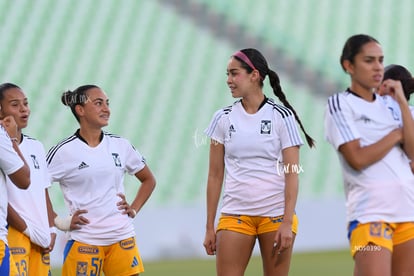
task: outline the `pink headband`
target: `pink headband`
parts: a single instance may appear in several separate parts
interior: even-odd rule
[[[264,78],[261,76],[260,71],[256,69],[256,68],[248,57],[243,52],[239,51],[232,55],[239,58],[244,62],[250,67],[254,70],[257,70],[259,73],[260,79],[263,81]]]
[[[253,70],[257,70],[253,64],[250,60],[243,52],[239,51],[232,55],[239,58],[252,68]]]

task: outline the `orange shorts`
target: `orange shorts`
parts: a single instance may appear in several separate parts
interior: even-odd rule
[[[31,242],[29,238],[25,235],[14,228],[9,226],[8,231],[8,239],[10,251],[13,256],[15,263],[20,275],[31,275],[46,276],[50,275],[50,253],[43,253],[43,249],[39,246]]]
[[[272,217],[252,216],[241,215],[225,214],[223,213],[220,218],[218,224],[216,231],[225,230],[235,231],[236,232],[254,236],[269,232],[277,231],[279,227],[283,220],[283,216]],[[292,228],[292,232],[296,234],[298,229],[298,218],[294,214]]]
[[[97,246],[86,244],[73,240],[69,240],[66,245],[64,253],[64,261],[62,269],[62,275],[101,275],[102,271],[106,276],[126,276],[138,274],[144,271],[144,268],[134,236],[114,244],[106,246]]]
[[[350,243],[351,255],[354,256],[359,251],[378,251],[384,248],[392,252],[393,250],[393,246],[403,243],[414,238],[414,222],[391,223],[383,222],[373,222],[361,224],[357,221],[354,221],[348,224],[348,236]]]

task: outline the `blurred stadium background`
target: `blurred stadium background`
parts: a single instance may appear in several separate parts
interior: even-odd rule
[[[225,82],[225,69],[230,55],[241,48],[254,47],[263,52],[272,68],[280,74],[282,86],[289,100],[296,109],[309,133],[317,140],[317,148],[312,150],[304,146],[301,152],[301,162],[305,171],[300,176],[300,192],[297,210],[300,221],[300,228],[295,247],[295,251],[312,251],[347,248],[343,187],[336,155],[323,138],[323,116],[325,101],[329,94],[347,88],[348,78],[339,65],[339,57],[345,40],[355,33],[367,33],[381,41],[385,54],[385,64],[400,63],[414,71],[414,61],[411,55],[414,48],[413,18],[414,2],[407,0],[294,0],[96,0],[17,0],[0,0],[0,70],[1,82],[12,82],[21,86],[28,96],[32,112],[30,126],[25,132],[43,142],[46,150],[63,138],[73,133],[78,126],[70,111],[60,103],[60,94],[67,89],[73,89],[84,84],[96,84],[104,89],[110,98],[112,111],[110,124],[106,130],[128,138],[146,158],[157,179],[158,186],[135,222],[139,247],[144,260],[157,260],[169,258],[205,257],[203,246],[205,219],[205,191],[208,163],[209,142],[202,133],[215,110],[233,102]],[[56,212],[67,214],[58,185],[54,185],[50,191]],[[51,261],[55,265],[60,265],[65,236],[61,232]],[[129,198],[136,194],[137,183],[129,176],[126,183]],[[273,94],[266,82],[265,93],[273,98]]]

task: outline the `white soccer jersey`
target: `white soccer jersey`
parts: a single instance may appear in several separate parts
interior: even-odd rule
[[[236,101],[233,105],[217,111],[205,132],[206,135],[224,145],[225,149],[225,175],[222,208],[222,212],[227,213],[257,216],[276,216],[284,214],[284,194],[285,180],[282,162],[282,150],[292,146],[298,146],[303,145],[292,110],[275,103],[272,99],[267,99],[266,103],[254,114],[248,114],[243,107],[240,100]]]
[[[24,164],[20,157],[17,154],[12,147],[12,144],[10,138],[2,126],[0,126],[0,240],[4,241],[7,245],[7,208],[8,202],[6,177],[20,169]]]
[[[338,149],[342,144],[359,139],[361,146],[367,146],[376,142],[401,125],[400,111],[397,104],[390,104],[392,100],[388,96],[385,100],[377,94],[373,102],[369,102],[348,91],[333,95],[329,98],[325,113],[325,132],[327,140],[337,150],[342,168],[347,208],[347,217],[349,221],[357,220],[363,223],[377,221],[397,222],[414,221],[414,177],[409,166],[409,160],[400,146],[395,145],[385,157],[362,170],[358,171],[351,168]]]
[[[20,189],[11,183],[10,179],[8,179],[8,191],[9,203],[25,221],[28,225],[29,229],[36,232],[39,238],[39,242],[42,241],[42,246],[45,247],[49,246],[51,241],[45,191],[50,185],[50,179],[48,175],[47,169],[45,152],[42,143],[24,134],[23,138],[19,146],[19,148],[23,155],[30,169],[30,175],[31,183],[28,189],[24,190]]]
[[[85,209],[89,212],[83,215],[91,222],[78,230],[70,231],[70,239],[93,245],[109,245],[135,235],[132,219],[118,209],[117,203],[122,199],[116,194],[124,192],[124,173],[134,174],[143,169],[145,165],[145,161],[141,154],[126,139],[104,132],[102,140],[98,146],[91,147],[81,138],[78,133],[64,140],[48,151],[47,158],[48,168],[53,181],[59,182],[67,206],[72,214],[79,209]]]

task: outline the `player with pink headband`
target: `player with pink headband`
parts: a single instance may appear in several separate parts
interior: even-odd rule
[[[295,209],[298,192],[298,174],[304,171],[299,162],[299,149],[303,143],[297,124],[302,129],[309,146],[313,147],[314,141],[306,132],[299,118],[282,91],[278,75],[269,68],[263,55],[257,49],[244,49],[232,55],[227,67],[227,84],[233,97],[238,99],[231,105],[217,111],[204,133],[211,138],[209,168],[207,186],[207,218],[204,245],[208,255],[216,255],[216,263],[217,275],[243,275],[247,266],[257,238],[258,240],[263,262],[264,275],[288,275],[294,240],[297,232],[298,222]],[[283,104],[277,103],[263,93],[263,86],[267,75],[274,93]],[[217,209],[224,182],[220,219],[215,226]]]

